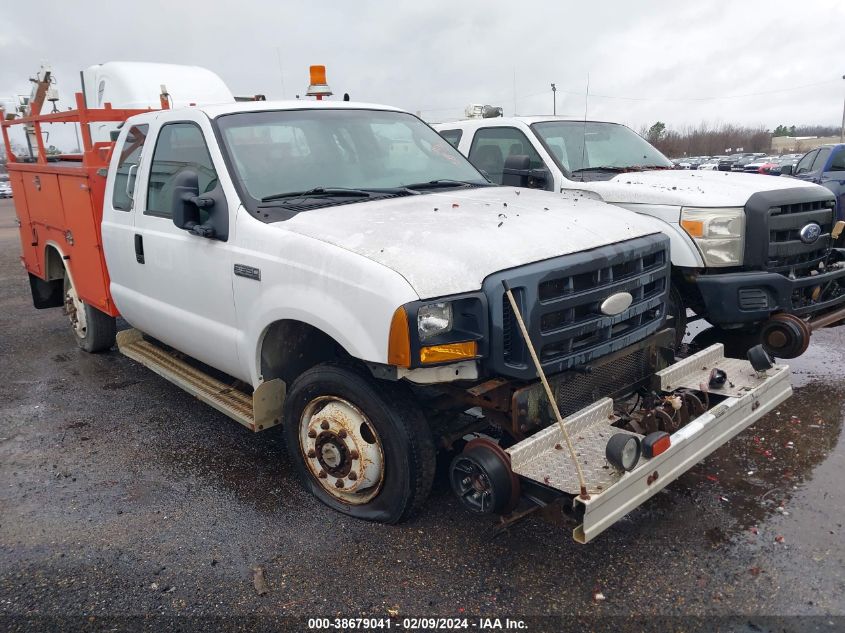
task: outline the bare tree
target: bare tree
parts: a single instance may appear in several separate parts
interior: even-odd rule
[[[755,152],[768,151],[771,147],[771,133],[762,125],[754,128],[727,124],[722,124],[712,127],[705,122],[695,126],[687,125],[680,129],[662,129],[657,127],[663,123],[657,122],[653,126],[641,128],[641,134],[665,154],[670,157],[704,155],[719,155],[742,148],[745,152]]]

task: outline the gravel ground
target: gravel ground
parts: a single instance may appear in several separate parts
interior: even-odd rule
[[[665,615],[663,629],[728,626],[750,631],[770,628],[836,630],[845,626],[845,485],[845,445],[842,441],[844,330],[821,331],[805,356],[793,362],[795,396],[587,546],[576,545],[565,529],[532,517],[494,537],[490,520],[461,510],[441,475],[421,515],[400,526],[371,525],[335,514],[301,490],[285,457],[279,430],[253,434],[117,352],[90,356],[77,349],[61,310],[33,310],[19,256],[18,234],[10,201],[0,201],[0,629],[47,629],[66,617],[81,628],[111,621],[115,631],[138,621],[230,628],[267,622],[296,623],[291,630],[308,630],[307,622],[284,617],[403,616],[471,617],[471,628],[478,616],[528,618],[528,630],[560,630],[565,622],[612,623],[614,630],[640,630],[643,620]],[[254,585],[254,568],[263,568],[268,592],[260,596]],[[767,615],[825,617],[784,619],[767,625],[754,618]]]

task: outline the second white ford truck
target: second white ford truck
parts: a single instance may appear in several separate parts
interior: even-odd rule
[[[508,515],[517,508],[559,504],[576,519],[575,538],[585,543],[790,396],[789,370],[758,354],[752,363],[725,358],[721,345],[674,363],[671,331],[665,327],[670,268],[669,241],[653,220],[597,201],[491,185],[463,156],[416,116],[388,107],[357,102],[233,102],[129,115],[112,146],[86,143],[83,161],[9,162],[14,182],[28,192],[17,208],[35,306],[65,305],[80,346],[91,352],[108,350],[114,340],[114,317],[101,311],[112,305],[133,328],[116,334],[120,350],[254,431],[282,425],[290,455],[305,486],[325,504],[356,518],[397,523],[420,507],[432,486],[437,449],[456,450],[449,477],[462,503],[472,511]],[[95,306],[82,271],[109,281],[110,298]],[[80,121],[115,116],[115,109],[87,110],[80,96]],[[539,378],[546,377],[566,426],[558,425]],[[562,448],[563,427],[572,438],[578,466]],[[39,220],[46,205],[63,205],[49,225]],[[105,255],[105,269],[96,269],[99,244]],[[96,168],[103,156],[110,156],[108,167]],[[530,359],[535,348],[542,373]]]
[[[838,323],[845,319],[845,250],[833,248],[835,230],[834,196],[823,187],[790,179],[714,171],[672,170],[672,163],[630,128],[614,123],[576,120],[550,116],[477,118],[434,126],[493,181],[559,192],[580,192],[606,202],[659,220],[672,245],[673,281],[670,310],[675,318],[678,344],[683,335],[687,308],[717,327],[703,336],[722,341],[740,358],[748,348],[761,342],[770,353],[782,358],[793,358],[806,351],[812,330]]]

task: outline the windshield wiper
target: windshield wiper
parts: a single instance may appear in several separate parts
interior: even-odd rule
[[[628,167],[608,166],[597,166],[593,167],[587,167],[573,170],[569,173],[595,172],[599,171],[614,172],[622,172],[629,171],[633,168]]]
[[[374,194],[370,191],[358,189],[335,187],[316,187],[308,190],[278,193],[261,198],[261,202],[286,199],[290,198],[307,197],[370,197]]]
[[[303,198],[370,198],[374,196],[403,194],[408,195],[418,195],[418,192],[405,187],[373,188],[361,189],[338,187],[316,187],[309,190],[279,193],[263,197],[260,201],[263,203],[275,201]]]
[[[410,184],[405,186],[406,189],[419,190],[443,188],[456,188],[454,187],[467,188],[485,186],[491,186],[491,183],[481,182],[475,182],[447,179],[438,179],[430,181]]]

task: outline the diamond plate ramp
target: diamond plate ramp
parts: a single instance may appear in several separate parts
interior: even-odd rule
[[[635,433],[610,426],[616,419],[613,413],[613,400],[605,398],[567,418],[564,423],[574,446],[575,452],[583,471],[589,494],[600,494],[621,478],[622,474],[608,463],[605,456],[605,448],[609,438],[618,432],[641,437]],[[510,455],[512,470],[517,474],[570,494],[580,494],[580,486],[577,471],[558,424],[553,424],[507,450]]]

